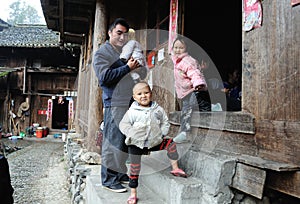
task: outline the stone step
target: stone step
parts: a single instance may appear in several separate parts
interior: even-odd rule
[[[139,183],[138,191],[139,203],[141,204],[145,203],[174,204],[183,204],[187,203],[192,204],[211,204],[230,203],[233,195],[229,188],[235,171],[236,162],[231,158],[190,150],[183,152],[186,148],[182,145],[178,145],[178,149],[181,156],[179,163],[181,168],[191,175],[187,178],[176,177],[170,174],[171,169],[169,159],[167,158],[166,151],[152,152],[149,156],[145,155],[142,158],[142,166]],[[102,203],[110,203],[114,204],[125,203],[129,195],[130,188],[128,186],[128,192],[124,193],[114,193],[102,188],[100,181],[100,175],[91,175],[87,177],[87,183],[86,196],[87,204]]]
[[[200,204],[229,203],[231,200],[233,195],[229,187],[232,181],[235,171],[236,162],[234,158],[223,155],[215,155],[211,153],[202,152],[198,151],[194,151],[185,145],[181,144],[177,146],[180,157],[179,163],[179,167],[186,171],[190,178],[178,178],[170,174],[170,165],[166,153],[162,151],[158,152],[154,152],[149,156],[145,156],[142,160],[141,184],[142,183],[147,186],[159,196],[165,200],[169,204],[177,204],[186,203],[193,204],[195,203]]]
[[[128,191],[123,193],[117,193],[109,191],[110,190],[103,189],[100,180],[100,175],[90,175],[92,176],[87,176],[86,187],[86,204],[120,204],[124,203],[125,204],[127,200],[130,195],[130,188],[126,185],[128,189]],[[138,196],[139,198],[138,203],[141,204],[164,204],[165,202],[164,200],[160,198],[150,189],[145,185],[141,183],[138,188]]]
[[[187,169],[187,173],[192,174],[192,176],[198,178],[203,181],[210,185],[214,184],[216,178],[225,178],[223,174],[228,175],[226,178],[229,176],[229,181],[233,174],[234,175],[237,159],[235,156],[224,153],[226,152],[219,153],[221,152],[210,151],[208,152],[204,150],[194,150],[193,148],[185,149],[189,148],[183,144],[179,144],[177,147],[178,151],[181,156],[179,162],[180,165],[184,166],[185,169]]]
[[[199,179],[191,177],[186,178],[176,177],[169,173],[171,169],[167,169],[162,171],[151,173],[153,174],[142,175],[139,182],[145,185],[158,196],[162,198],[165,202],[163,203],[170,204],[181,204],[186,203],[191,204],[208,203],[206,202],[201,202],[202,198],[203,200],[202,187],[203,187]]]

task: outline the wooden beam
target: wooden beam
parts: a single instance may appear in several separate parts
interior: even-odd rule
[[[60,73],[67,74],[78,74],[78,70],[74,69],[63,68],[59,68],[55,69],[56,68],[51,69],[47,68],[40,68],[35,70],[33,69],[29,69],[28,68],[27,73],[58,73],[62,74]]]
[[[60,35],[61,39],[64,39],[64,0],[60,0],[59,3],[59,25]]]
[[[278,191],[295,197],[300,198],[300,171],[294,172],[281,172],[271,171],[267,173],[266,186],[267,187]]]
[[[261,169],[257,168],[247,165],[241,163],[237,163],[236,170],[231,187],[232,187],[257,198],[261,199],[263,195],[263,193],[266,177],[266,171]]]
[[[70,16],[65,16],[64,18],[65,20],[78,21],[84,22],[88,23],[89,22],[89,18],[87,17]],[[58,15],[51,15],[51,18],[60,19],[60,16]]]
[[[263,169],[265,169],[277,171],[296,171],[300,170],[300,166],[298,165],[286,163],[279,162],[273,161],[259,157],[252,156],[248,155],[239,155],[237,159],[238,162]]]

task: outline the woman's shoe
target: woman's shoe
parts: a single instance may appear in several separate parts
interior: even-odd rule
[[[136,204],[138,200],[139,199],[135,196],[130,196],[127,200],[127,204]]]
[[[187,174],[181,169],[175,169],[177,170],[172,170],[170,173],[175,176],[180,177],[182,177],[187,178]]]

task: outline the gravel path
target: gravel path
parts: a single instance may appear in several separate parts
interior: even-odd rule
[[[21,147],[21,150],[16,151],[8,155],[9,169],[10,167],[11,182],[14,188],[14,198],[15,204],[67,204],[71,203],[69,189],[69,182],[67,176],[67,166],[64,160],[64,144],[60,139],[52,140],[41,138],[18,140],[15,144],[8,140],[4,142],[5,145]]]

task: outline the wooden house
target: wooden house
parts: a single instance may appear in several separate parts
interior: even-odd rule
[[[22,132],[26,133],[33,123],[37,123],[42,127],[47,127],[47,129],[62,129],[67,130],[71,128],[73,115],[75,110],[74,107],[76,103],[76,81],[77,77],[79,56],[80,50],[70,45],[63,48],[59,41],[59,33],[49,29],[44,25],[22,25],[10,26],[4,27],[0,32],[0,82],[1,86],[0,93],[0,106],[1,110],[0,124],[2,125],[4,133],[13,133],[13,135],[18,135]]]
[[[194,42],[194,56],[207,61],[210,65],[206,73],[206,77],[222,79],[232,67],[239,69],[242,74],[242,106],[241,111],[233,112],[228,111],[195,113],[193,121],[195,141],[182,161],[186,168],[193,168],[193,164],[189,162],[189,158],[193,153],[206,152],[217,157],[221,155],[232,156],[236,158],[234,165],[235,173],[229,185],[232,192],[236,190],[259,199],[263,197],[266,189],[272,189],[290,196],[296,199],[300,198],[300,174],[299,170],[300,130],[300,99],[299,86],[300,71],[299,45],[300,37],[299,16],[300,6],[291,4],[291,0],[272,0],[255,1],[262,9],[258,10],[262,21],[259,25],[247,31],[243,30],[243,18],[245,11],[244,1],[193,2],[182,0],[161,1],[157,0],[140,0],[120,1],[88,0],[84,1],[66,0],[57,2],[41,0],[42,5],[48,28],[60,32],[60,40],[65,43],[72,42],[82,42],[82,50],[79,64],[78,81],[78,92],[75,121],[77,130],[86,140],[88,148],[97,151],[94,138],[103,117],[102,112],[101,92],[92,66],[93,54],[97,49],[107,38],[107,26],[115,17],[123,17],[127,19],[132,27],[146,32],[140,32],[139,39],[145,47],[148,59],[154,59],[149,76],[149,80],[153,87],[155,98],[167,111],[170,115],[170,121],[174,132],[178,129],[180,105],[174,94],[173,76],[172,72],[173,66],[169,56],[170,44],[177,34],[185,36]]]

